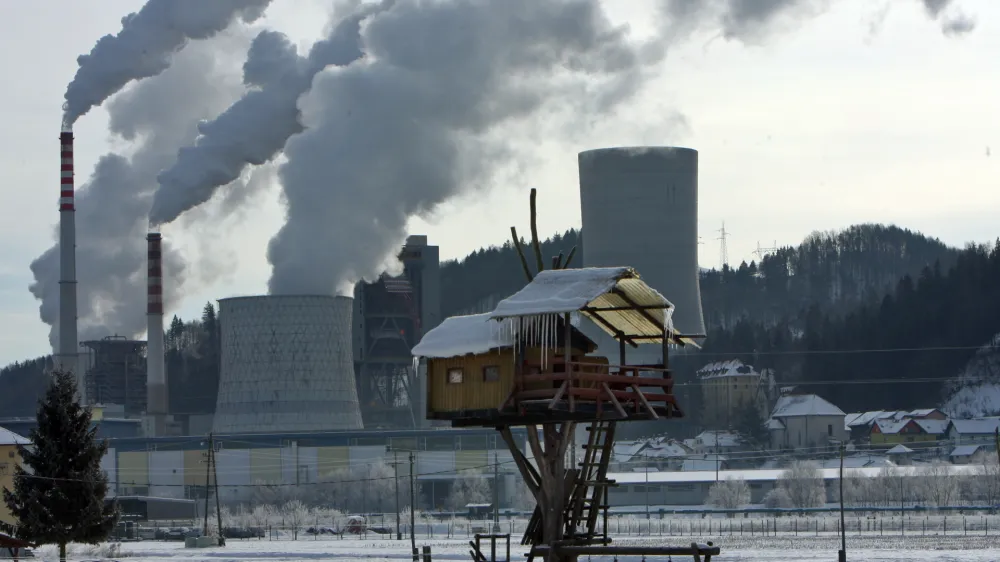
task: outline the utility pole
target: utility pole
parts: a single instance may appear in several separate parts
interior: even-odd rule
[[[219,546],[224,546],[224,540],[221,513],[219,490],[219,485],[217,472],[216,455],[215,447],[213,442],[210,452],[211,463],[214,482],[214,493],[216,502],[217,521],[219,538]]]
[[[840,488],[839,498],[840,502],[841,543],[841,548],[838,554],[838,558],[839,562],[846,562],[846,534],[845,523],[844,500],[844,465],[845,445],[841,441],[840,454],[840,468],[839,472]]]
[[[499,470],[498,457],[496,452],[494,452],[494,478],[493,482],[494,502],[494,524],[493,533],[499,533],[499,504],[500,500],[499,489]]]
[[[212,433],[209,434],[208,448],[205,457],[206,466],[205,485],[204,523],[203,526],[203,536],[208,536],[208,523],[209,501],[209,497],[211,470],[211,452],[214,447],[214,438]]]
[[[398,468],[398,456],[396,451],[394,449],[393,454],[394,481],[395,487],[395,500],[396,522],[396,540],[401,540],[400,514],[399,495]]]
[[[410,530],[411,544],[413,555],[416,556],[417,552],[415,541],[415,494],[414,471],[414,454],[411,450],[409,453],[409,464],[410,468],[409,472],[410,486]]]

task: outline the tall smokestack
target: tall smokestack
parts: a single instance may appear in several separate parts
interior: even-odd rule
[[[161,417],[167,413],[167,398],[165,374],[164,350],[163,309],[161,233],[148,233],[147,238],[147,259],[148,263],[147,306],[147,413],[154,416]]]
[[[81,403],[85,403],[85,394],[83,374],[79,366],[77,314],[76,247],[73,146],[73,132],[63,131],[60,135],[61,164],[60,169],[60,280],[59,339],[56,364],[60,370],[72,372],[76,375],[78,399]]]

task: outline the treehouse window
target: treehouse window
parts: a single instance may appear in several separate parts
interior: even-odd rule
[[[464,377],[464,370],[461,368],[453,368],[448,370],[447,377],[447,382],[450,384],[462,384]]]
[[[489,365],[483,367],[483,382],[495,382],[500,380],[500,375],[499,366],[495,365]]]

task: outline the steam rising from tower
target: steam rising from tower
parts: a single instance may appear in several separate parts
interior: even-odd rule
[[[147,287],[147,319],[148,323],[147,338],[147,413],[157,415],[167,414],[167,402],[164,355],[163,305],[161,233],[148,233],[147,238],[147,258],[148,264]]]
[[[60,370],[75,373],[77,380],[78,396],[82,403],[84,398],[83,373],[80,372],[79,364],[77,320],[76,245],[73,143],[74,137],[72,132],[65,131],[60,134],[60,223],[59,227],[60,253],[60,273],[59,340],[56,352],[58,358],[56,364]]]

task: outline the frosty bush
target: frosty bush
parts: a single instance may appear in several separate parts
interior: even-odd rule
[[[917,482],[919,498],[927,504],[941,507],[955,505],[961,501],[960,485],[959,480],[950,474],[951,464],[941,461],[936,461],[922,468]]]
[[[717,482],[710,487],[709,491],[708,500],[709,504],[722,509],[738,509],[750,503],[750,490],[746,482],[742,479],[728,479]]]
[[[460,472],[452,484],[452,488],[447,500],[447,504],[450,509],[455,511],[463,509],[466,505],[474,503],[490,503],[491,491],[489,483],[480,471],[472,470],[465,470]]]
[[[293,539],[297,539],[297,534],[300,527],[308,521],[309,512],[305,505],[300,500],[291,500],[282,506],[281,513],[288,525],[292,527],[293,535]]]
[[[777,487],[768,492],[763,499],[763,503],[765,507],[773,509],[780,508],[788,508],[792,507],[792,502],[785,488]]]
[[[792,507],[803,508],[823,506],[826,500],[826,494],[822,474],[817,465],[811,462],[796,461],[779,476],[777,486],[784,490],[787,495]]]
[[[965,489],[965,498],[981,505],[997,505],[1000,501],[1000,467],[995,456],[990,455],[989,460],[975,467],[971,476],[966,480]]]
[[[371,464],[342,469],[326,474],[323,478],[324,483],[320,485],[313,496],[315,501],[322,505],[332,506],[344,511],[357,512],[367,512],[371,511],[390,512],[395,511],[396,501],[396,477],[393,468],[384,462],[376,462]],[[409,477],[401,467],[398,479],[400,510],[404,510],[410,504]]]

